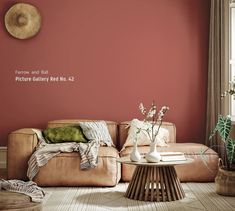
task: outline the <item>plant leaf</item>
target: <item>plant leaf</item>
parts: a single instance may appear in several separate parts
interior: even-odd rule
[[[231,128],[231,123],[232,125],[231,118],[229,116],[225,116],[225,117],[221,115],[219,115],[218,121],[215,128],[214,129],[211,134],[209,138],[210,140],[216,133],[217,131],[225,143],[229,135]]]

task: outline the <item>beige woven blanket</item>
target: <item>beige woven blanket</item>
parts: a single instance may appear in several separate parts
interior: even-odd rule
[[[0,190],[5,190],[15,192],[22,193],[26,195],[30,196],[33,202],[42,202],[45,195],[45,193],[43,189],[39,187],[38,187],[36,183],[31,181],[26,182],[19,180],[7,180],[1,179],[0,182]]]
[[[81,157],[81,161],[80,166],[81,169],[87,169],[96,167],[98,163],[98,156],[99,142],[94,141],[87,143],[80,143],[72,142],[53,144],[48,144],[46,143],[41,131],[36,129],[33,129],[37,136],[38,137],[39,143],[37,147],[35,152],[33,153],[28,162],[28,166],[27,175],[30,180],[32,180],[38,172],[40,167],[46,165],[49,160],[62,152],[79,152]]]

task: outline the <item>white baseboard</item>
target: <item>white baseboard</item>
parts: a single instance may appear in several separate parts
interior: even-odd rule
[[[7,154],[7,147],[0,147],[0,168],[2,169],[6,168]]]

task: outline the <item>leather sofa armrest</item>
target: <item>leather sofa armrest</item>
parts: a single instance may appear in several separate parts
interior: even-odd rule
[[[20,129],[13,132],[9,134],[8,138],[7,157],[7,169],[8,179],[28,180],[27,175],[28,161],[30,157],[34,151],[37,145],[38,141],[37,137],[35,133],[32,129],[28,128],[23,128],[25,129]]]

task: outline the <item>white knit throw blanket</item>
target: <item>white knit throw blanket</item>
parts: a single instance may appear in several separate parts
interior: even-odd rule
[[[22,193],[26,195],[30,196],[33,202],[42,202],[43,198],[44,198],[45,194],[44,190],[42,188],[38,187],[36,183],[31,181],[26,182],[19,180],[7,180],[1,179],[0,182],[0,190],[6,190],[8,191]]]
[[[98,141],[94,141],[87,143],[80,143],[72,142],[53,144],[48,144],[46,143],[41,131],[36,129],[32,129],[36,134],[38,138],[39,142],[38,146],[36,147],[36,151],[32,154],[28,162],[28,166],[27,175],[30,180],[31,180],[35,177],[38,172],[40,167],[46,165],[49,160],[62,152],[79,152],[81,157],[80,169],[84,169],[93,168],[97,166],[98,162],[98,155],[99,145]]]

